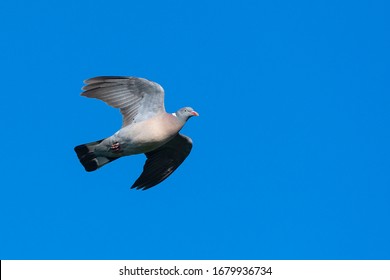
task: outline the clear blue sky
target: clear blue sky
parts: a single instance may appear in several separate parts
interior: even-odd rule
[[[0,6],[0,46],[2,145],[0,209],[0,259],[390,259],[390,97],[389,80],[390,68],[389,3],[384,1],[81,1],[1,1]],[[128,189],[143,169],[144,155],[122,158],[95,172],[86,173],[78,161],[72,147],[106,137],[118,130],[122,122],[119,112],[100,101],[79,96],[83,80],[97,75],[120,75],[144,77],[160,83],[166,91],[166,108],[170,113],[183,106],[193,106],[201,117],[190,119],[183,131],[195,141],[192,153],[178,170],[159,186],[143,192]]]

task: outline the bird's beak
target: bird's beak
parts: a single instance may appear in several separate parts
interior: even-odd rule
[[[194,116],[199,116],[199,115],[196,111],[192,111],[191,114]]]

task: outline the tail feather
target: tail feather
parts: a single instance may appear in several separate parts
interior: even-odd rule
[[[118,158],[105,157],[103,156],[98,156],[94,153],[94,149],[96,145],[100,144],[104,139],[101,140],[84,144],[77,146],[74,149],[80,161],[80,162],[84,167],[87,172],[89,172],[94,171],[108,163]]]

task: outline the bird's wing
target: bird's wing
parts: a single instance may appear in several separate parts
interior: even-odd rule
[[[142,78],[113,76],[102,76],[89,79],[84,81],[85,85],[82,89],[83,91],[81,95],[91,98],[96,98],[102,100],[112,107],[119,108],[123,117],[122,128],[134,122],[139,122],[165,112],[164,103],[164,90],[159,84]]]
[[[172,174],[181,164],[186,158],[189,154],[192,148],[192,142],[191,138],[181,134],[177,134],[173,139],[159,148],[153,151],[146,153],[147,159],[143,169],[143,171],[139,178],[134,183],[131,188],[146,190],[156,185],[164,180]]]

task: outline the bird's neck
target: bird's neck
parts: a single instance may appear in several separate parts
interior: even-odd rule
[[[186,122],[187,121],[177,115],[176,113],[172,113],[172,114],[175,118],[181,125],[182,127]]]

